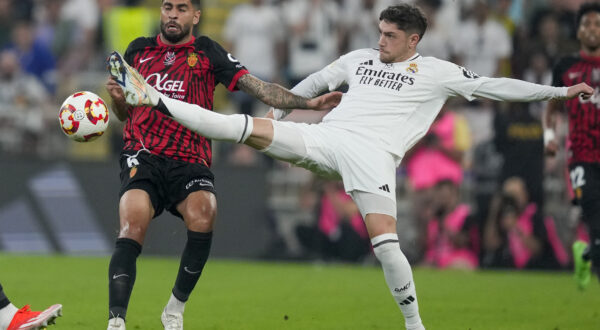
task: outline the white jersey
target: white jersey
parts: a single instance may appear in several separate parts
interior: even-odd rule
[[[423,57],[418,54],[404,62],[384,63],[379,60],[379,52],[375,49],[361,49],[344,55],[321,71],[313,74],[292,89],[294,93],[306,97],[314,97],[325,89],[334,90],[345,82],[350,86],[344,95],[340,104],[323,118],[323,125],[340,128],[362,136],[395,156],[397,166],[405,152],[424,136],[448,97],[461,95],[471,101],[478,96],[496,100],[519,101],[530,101],[566,97],[568,88],[544,86],[513,79],[480,77],[476,74],[455,64],[432,57]],[[282,116],[285,112],[275,111],[275,120]]]

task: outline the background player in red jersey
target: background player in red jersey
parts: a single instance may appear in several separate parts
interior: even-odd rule
[[[586,3],[581,6],[577,15],[577,37],[580,42],[581,49],[580,53],[562,58],[555,67],[553,73],[553,86],[568,86],[584,82],[595,89],[594,95],[588,99],[574,98],[565,102],[568,113],[569,127],[569,138],[568,163],[572,185],[577,201],[582,207],[584,220],[588,226],[591,244],[589,248],[585,242],[577,241],[573,247],[575,266],[575,277],[580,288],[585,288],[590,281],[591,273],[590,265],[594,266],[599,277],[600,259],[600,101],[598,93],[600,85],[600,3]],[[559,148],[555,136],[556,118],[563,105],[562,101],[552,100],[548,104],[544,117],[544,140],[547,154],[554,156]]]
[[[118,72],[105,85],[113,100],[113,110],[118,118],[126,121],[124,129],[124,146],[121,159],[121,184],[119,209],[120,231],[109,267],[109,329],[125,329],[125,319],[129,300],[136,276],[136,259],[140,254],[149,222],[165,209],[184,220],[187,230],[188,239],[182,255],[178,275],[169,300],[161,316],[165,329],[183,329],[183,315],[185,303],[197,282],[209,255],[214,221],[216,217],[216,202],[213,175],[209,169],[211,162],[211,150],[210,141],[150,107],[130,107],[125,102],[125,96],[117,83]],[[220,82],[232,92],[238,88],[272,106],[286,108],[330,109],[327,96],[311,99],[297,96],[278,85],[264,82],[249,74],[245,67],[217,43],[205,36],[194,38],[191,28],[199,22],[201,13],[198,0],[163,0],[161,8],[160,34],[154,37],[137,39],[130,43],[124,58],[143,75],[147,82],[165,95],[212,110],[214,87]],[[248,120],[247,116],[239,115],[240,121]]]

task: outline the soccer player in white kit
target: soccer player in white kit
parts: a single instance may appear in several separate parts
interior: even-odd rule
[[[407,330],[425,329],[419,315],[417,299],[411,268],[400,248],[396,228],[395,170],[407,150],[424,136],[448,97],[459,95],[471,100],[477,97],[508,101],[533,101],[592,96],[593,90],[585,84],[559,88],[534,84],[514,79],[482,77],[458,65],[431,57],[423,57],[416,52],[416,46],[425,33],[427,22],[421,11],[412,5],[402,4],[384,9],[380,16],[380,30],[379,49],[360,49],[344,55],[322,70],[311,75],[292,89],[295,94],[309,98],[316,96],[326,89],[333,90],[345,82],[350,86],[339,103],[318,125],[277,121],[288,113],[276,109],[263,118],[253,118],[242,114],[224,115],[204,110],[198,106],[167,98],[152,88],[119,58],[114,58],[126,71],[121,85],[131,105],[150,105],[207,138],[248,144],[274,158],[292,163],[328,177],[341,178],[346,190],[357,204],[366,224],[375,255],[381,263],[386,281],[392,295],[403,313]]]

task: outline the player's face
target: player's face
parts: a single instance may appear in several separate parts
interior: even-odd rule
[[[162,39],[172,44],[184,43],[188,41],[192,33],[192,29],[195,24],[198,24],[201,13],[201,11],[195,9],[190,0],[164,0],[161,7],[161,22],[160,26]]]
[[[389,23],[382,19],[379,24],[380,37],[378,43],[380,56],[380,60],[385,63],[401,62],[411,57],[416,52],[416,45],[420,37],[416,34],[408,34],[404,31],[399,29],[395,23]]]
[[[577,34],[577,37],[581,43],[583,47],[591,51],[594,51],[600,48],[600,12],[589,12],[582,16]]]

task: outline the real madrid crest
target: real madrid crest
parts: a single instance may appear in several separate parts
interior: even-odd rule
[[[198,57],[196,53],[189,53],[187,59],[187,63],[191,68],[195,67],[198,62]]]
[[[410,63],[408,67],[406,69],[407,72],[410,72],[414,74],[418,72],[418,67],[417,63],[413,63],[415,62],[411,63]]]

